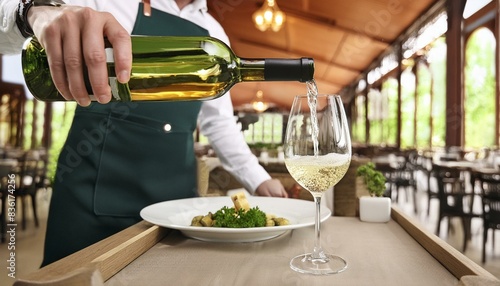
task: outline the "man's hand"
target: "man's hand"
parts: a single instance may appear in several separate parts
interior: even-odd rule
[[[82,106],[90,105],[90,99],[83,79],[84,65],[87,66],[90,81],[94,95],[100,103],[108,103],[111,98],[111,89],[109,85],[104,44],[104,36],[112,44],[114,52],[115,70],[119,82],[124,83],[129,81],[132,62],[132,55],[130,35],[109,12],[98,12],[90,8],[64,5],[60,7],[39,6],[30,8],[28,15],[28,20],[37,38],[46,51],[52,77],[55,85],[61,94],[68,100],[74,99]]]
[[[285,189],[281,183],[278,179],[269,179],[271,180],[267,180],[260,184],[256,190],[255,194],[261,196],[281,197],[285,198],[289,197]]]

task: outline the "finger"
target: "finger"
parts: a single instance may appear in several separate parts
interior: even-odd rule
[[[83,74],[83,69],[84,60],[82,55],[81,38],[80,32],[78,27],[73,27],[69,21],[66,21],[67,28],[62,36],[63,46],[63,58],[70,91],[74,99],[82,106],[89,106],[90,101],[84,81]]]
[[[132,48],[131,39],[129,33],[115,20],[111,17],[106,23],[104,27],[104,31],[113,48],[115,67],[115,71],[119,82],[124,83],[129,82],[132,65]]]
[[[58,30],[51,29],[47,29],[45,36],[41,40],[41,44],[45,49],[47,56],[49,67],[54,84],[61,95],[67,100],[72,100],[73,97],[70,91],[69,86],[66,75],[66,71],[63,58],[62,44],[60,39],[60,35]]]
[[[88,74],[93,93],[96,99],[101,103],[106,103],[110,101],[111,97],[111,89],[109,85],[106,57],[104,46],[104,40],[101,33],[95,33],[95,29],[99,28],[102,29],[102,27],[94,27],[92,24],[86,27],[82,37],[83,45],[83,55],[87,69]]]
[[[288,198],[288,192],[287,194],[286,190],[283,189],[282,192],[282,197],[284,198]]]

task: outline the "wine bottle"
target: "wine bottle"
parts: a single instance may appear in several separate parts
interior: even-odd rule
[[[306,82],[313,79],[314,69],[314,61],[310,58],[286,59],[259,59],[239,58],[223,41],[210,37],[136,36],[132,36],[133,61],[130,81],[124,85],[116,79],[112,47],[107,42],[106,49],[109,83],[112,89],[112,100],[121,101],[162,101],[185,100],[204,100],[213,99],[221,96],[237,83],[249,81],[295,81]],[[45,51],[35,37],[25,43],[22,53],[22,68],[27,87],[36,99],[43,101],[61,101],[65,100],[55,87],[50,73]],[[93,95],[86,71],[84,72],[88,93]]]

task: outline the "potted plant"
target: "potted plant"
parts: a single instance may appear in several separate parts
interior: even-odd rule
[[[359,199],[359,208],[360,220],[367,222],[386,222],[390,220],[391,206],[391,199],[383,196],[386,190],[386,179],[382,172],[375,169],[375,166],[372,161],[358,167],[358,168],[356,173],[366,187],[366,188],[370,196],[361,196]]]

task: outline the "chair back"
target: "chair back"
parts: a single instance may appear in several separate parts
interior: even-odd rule
[[[477,172],[473,175],[475,175],[476,179],[479,183],[481,190],[482,199],[483,203],[483,216],[486,222],[494,227],[500,223],[500,173],[493,173]]]
[[[19,166],[18,167],[19,171],[18,175],[18,189],[19,195],[23,195],[32,191],[35,187],[35,182],[37,178],[39,172],[40,164],[40,157],[38,151],[34,150],[27,150],[19,162]]]
[[[472,195],[465,192],[465,183],[462,177],[461,170],[456,168],[433,164],[432,171],[432,175],[436,178],[438,189],[438,197],[440,202],[440,206],[442,213],[460,215],[464,213],[464,205],[468,205],[464,202]]]

